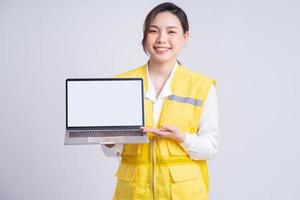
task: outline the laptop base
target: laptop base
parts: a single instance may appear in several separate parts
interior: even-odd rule
[[[149,139],[147,135],[139,136],[123,136],[103,137],[69,137],[69,133],[70,132],[66,131],[64,144],[67,145],[76,145],[95,144],[118,144],[116,143],[129,144],[148,143],[149,143]]]

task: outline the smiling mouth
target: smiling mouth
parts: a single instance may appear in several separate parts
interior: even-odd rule
[[[154,49],[158,52],[163,53],[171,49],[170,47],[154,47]]]

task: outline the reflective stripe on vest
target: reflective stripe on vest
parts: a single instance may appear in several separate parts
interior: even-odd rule
[[[195,106],[201,106],[202,102],[202,100],[195,99],[187,97],[183,97],[175,95],[171,95],[167,98],[170,100],[178,101],[179,102],[184,103],[188,103]]]

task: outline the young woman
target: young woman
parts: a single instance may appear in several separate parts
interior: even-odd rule
[[[184,11],[173,3],[164,3],[153,8],[147,16],[144,23],[144,36],[142,42],[144,50],[149,56],[147,64],[117,76],[118,77],[140,77],[144,79],[145,95],[145,115],[146,127],[141,127],[150,140],[150,144],[120,144],[103,146],[104,153],[109,156],[121,157],[120,165],[116,174],[117,182],[114,199],[173,199],[184,200],[199,199],[204,200],[208,199],[208,187],[209,181],[206,161],[216,154],[218,145],[217,141],[218,137],[217,106],[215,86],[215,80],[194,72],[181,65],[177,59],[178,54],[189,38],[189,26],[187,17]]]

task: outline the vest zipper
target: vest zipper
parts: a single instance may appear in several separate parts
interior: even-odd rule
[[[151,153],[152,155],[152,196],[153,198],[151,199],[155,200],[154,191],[155,187],[154,189],[154,165],[155,167],[154,162],[154,136],[151,141],[152,141],[152,145],[151,143],[152,149],[151,147],[152,151]]]

